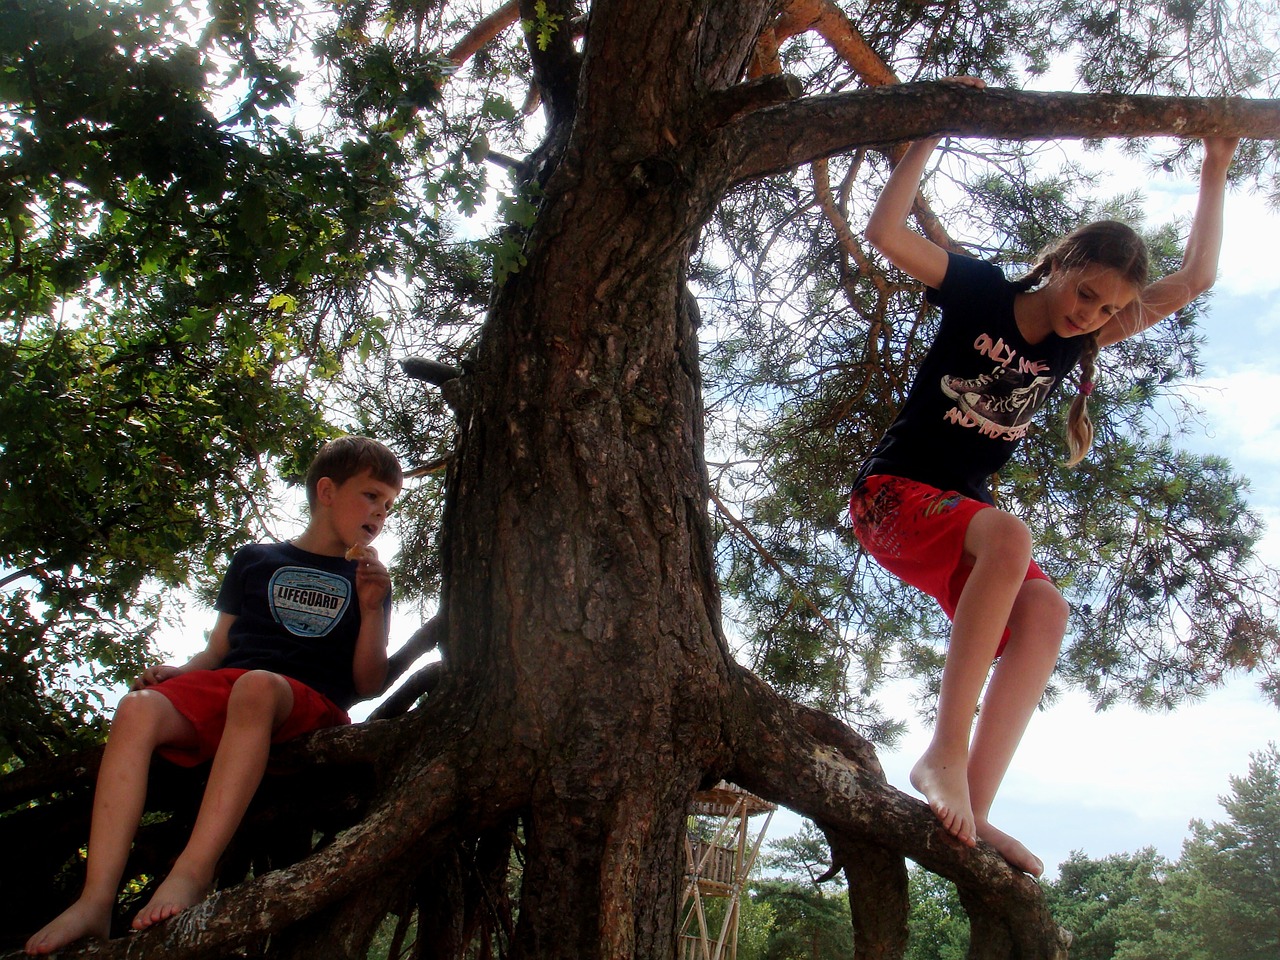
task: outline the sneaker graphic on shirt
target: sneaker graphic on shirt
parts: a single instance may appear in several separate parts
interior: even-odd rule
[[[958,400],[966,394],[986,395],[991,394],[1008,394],[1023,383],[1023,375],[1014,369],[998,366],[993,369],[991,373],[983,374],[968,379],[947,375],[943,377],[940,384],[942,392],[952,400]]]
[[[1038,376],[1027,386],[1019,387],[1004,395],[984,394],[969,391],[956,398],[959,409],[980,424],[1003,433],[1012,433],[1026,426],[1047,397],[1054,382],[1052,377]]]

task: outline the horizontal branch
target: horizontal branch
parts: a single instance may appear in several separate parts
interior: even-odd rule
[[[264,936],[275,934],[324,908],[350,897],[389,873],[415,870],[456,833],[455,816],[467,821],[466,829],[479,831],[497,822],[526,800],[530,773],[473,729],[473,719],[460,726],[461,715],[420,717],[409,738],[419,759],[397,770],[394,786],[365,820],[340,834],[333,843],[295,865],[263,874],[250,881],[220,891],[162,924],[117,940],[78,942],[58,955],[70,958],[164,957],[168,960],[196,960],[223,956]],[[389,730],[400,721],[385,721],[374,726]]]
[[[937,135],[1014,140],[1227,136],[1257,139],[1280,139],[1280,100],[1032,92],[998,88],[979,89],[942,81],[895,85],[841,94],[817,96],[759,110],[724,128],[722,146],[735,183],[779,173],[809,162],[860,147],[888,145]]]
[[[867,763],[870,746],[845,726],[785,700],[752,675],[742,670],[733,705],[727,712],[737,720],[731,736],[735,760],[726,777],[762,798],[785,806],[814,820],[833,841],[836,857],[871,845],[908,858],[956,883],[968,899],[972,916],[985,929],[999,929],[1012,945],[1011,956],[1057,960],[1066,956],[1064,937],[1051,917],[1035,882],[1010,866],[985,842],[970,848],[948,834],[925,804],[887,785],[875,762]]]

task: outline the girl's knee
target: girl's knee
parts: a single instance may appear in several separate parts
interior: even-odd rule
[[[1015,602],[1010,621],[1011,627],[1020,628],[1018,632],[1025,632],[1029,629],[1036,634],[1051,638],[1059,645],[1065,633],[1070,612],[1069,604],[1052,583],[1041,579],[1030,579],[1025,582]]]
[[[983,509],[972,518],[965,539],[965,549],[978,561],[1000,563],[1020,572],[1025,570],[1031,559],[1032,539],[1030,531],[1025,523],[1013,515],[997,509]]]

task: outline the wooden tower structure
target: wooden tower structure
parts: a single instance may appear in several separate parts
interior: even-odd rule
[[[756,859],[776,806],[724,781],[715,787],[695,794],[685,838],[686,869],[681,902],[678,953],[679,960],[736,960],[740,906],[749,874]],[[725,901],[718,925],[707,914],[712,897]],[[752,837],[749,820],[766,813],[758,831]]]

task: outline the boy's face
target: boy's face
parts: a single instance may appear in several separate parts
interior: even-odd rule
[[[376,538],[383,528],[389,511],[401,489],[378,480],[367,470],[350,478],[342,484],[337,484],[327,477],[321,478],[317,486],[318,502],[328,511],[330,522],[334,530],[347,546],[366,545]]]

